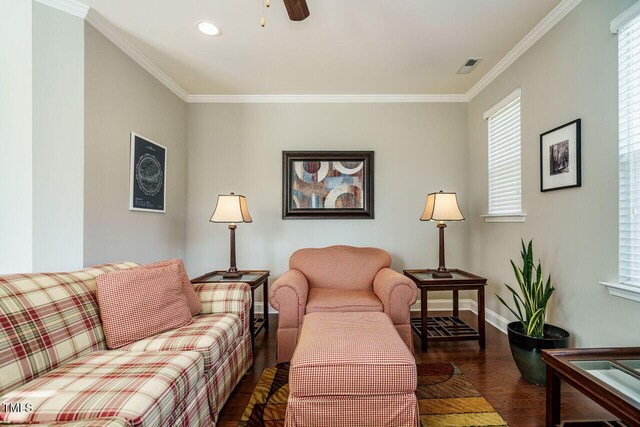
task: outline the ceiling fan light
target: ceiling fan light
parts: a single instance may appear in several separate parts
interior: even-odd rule
[[[208,36],[219,36],[221,33],[220,29],[215,25],[212,23],[208,21],[198,21],[196,24],[197,29],[203,34],[207,35]]]

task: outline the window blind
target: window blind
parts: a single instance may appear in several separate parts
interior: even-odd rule
[[[489,183],[489,215],[522,214],[521,191],[521,131],[520,108],[520,98],[519,96],[489,117],[488,126],[488,149],[489,157],[488,161]]]
[[[619,280],[624,283],[640,286],[640,16],[637,16],[624,24],[618,31],[619,110]]]

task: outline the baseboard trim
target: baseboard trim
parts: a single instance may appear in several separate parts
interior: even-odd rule
[[[504,334],[507,334],[507,326],[510,321],[492,310],[485,308],[485,316],[486,322],[493,326]],[[453,306],[453,301],[450,299],[435,299],[433,300],[429,300],[428,311],[451,311]],[[477,315],[478,313],[478,306],[476,301],[472,299],[459,299],[459,308],[463,311],[470,311]],[[263,311],[263,302],[255,302],[255,312],[261,314]],[[410,308],[412,312],[419,312],[421,308],[420,300]],[[269,314],[275,314],[279,313],[271,306],[269,306]]]
[[[510,321],[492,310],[485,308],[485,318],[486,322],[490,324],[496,328],[503,333],[507,335],[507,326]],[[474,314],[478,315],[478,306],[476,301],[470,299],[470,309]]]

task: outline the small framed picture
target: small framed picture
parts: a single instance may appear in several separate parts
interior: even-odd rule
[[[129,209],[135,211],[141,211],[161,213],[166,213],[166,182],[167,148],[154,142],[147,138],[132,132],[131,136],[130,171],[130,190]]]
[[[544,133],[540,135],[540,183],[542,192],[581,186],[581,119],[577,119]]]

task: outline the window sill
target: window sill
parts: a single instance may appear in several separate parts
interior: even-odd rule
[[[610,295],[619,297],[635,301],[640,302],[640,287],[621,283],[609,282],[600,282],[600,284],[608,288]]]
[[[527,215],[525,214],[488,214],[486,215],[481,215],[482,218],[484,218],[485,222],[492,223],[525,223]]]

